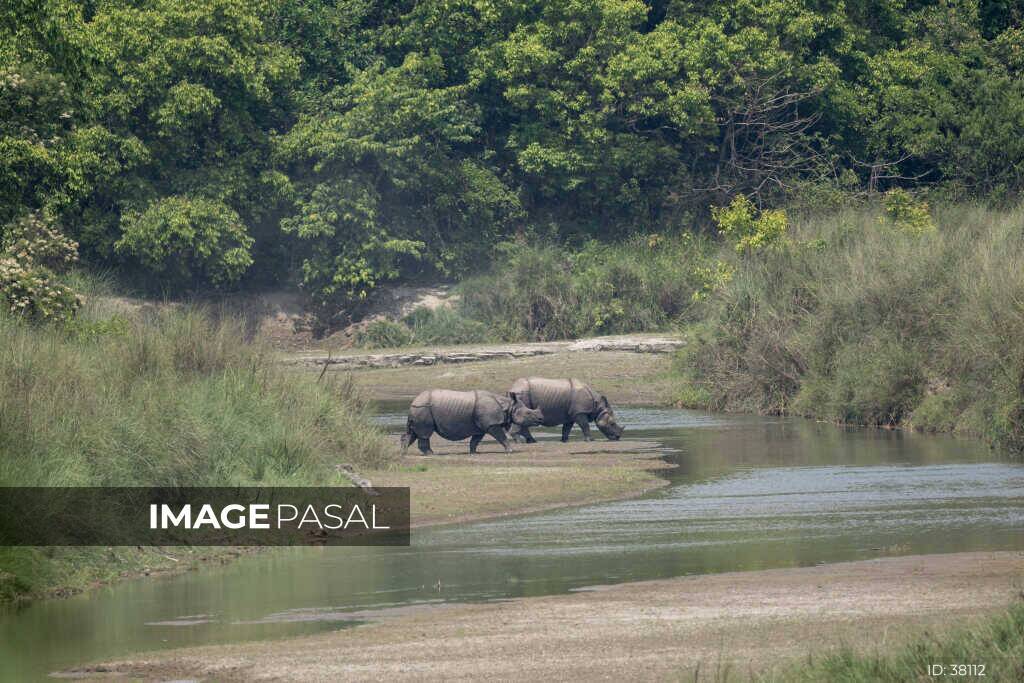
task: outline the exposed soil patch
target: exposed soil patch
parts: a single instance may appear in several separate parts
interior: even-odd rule
[[[893,648],[924,629],[941,633],[1010,604],[1024,583],[1024,553],[1000,552],[902,557],[811,567],[709,575],[617,585],[567,595],[471,605],[453,605],[400,610],[376,623],[336,632],[284,640],[197,648],[138,656],[128,660],[79,669],[74,673],[141,677],[145,679],[288,680],[593,680],[748,680],[751,674],[786,665],[795,658],[822,653],[843,644],[863,650]]]

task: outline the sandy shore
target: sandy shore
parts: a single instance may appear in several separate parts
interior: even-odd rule
[[[1024,586],[1024,553],[992,552],[890,558],[822,566],[696,576],[602,587],[566,595],[480,604],[414,608],[375,615],[372,623],[332,633],[274,641],[196,648],[143,655],[75,670],[78,675],[139,677],[143,679],[258,680],[504,680],[631,679],[747,679],[753,674],[786,665],[794,659],[844,644],[862,649],[889,648],[924,630],[943,632],[1007,606]]]
[[[673,466],[662,459],[663,449],[658,443],[626,440],[611,442],[602,438],[586,443],[578,438],[567,443],[543,439],[534,444],[515,444],[513,453],[507,456],[500,445],[489,439],[481,443],[477,454],[469,456],[467,442],[448,442],[435,438],[433,456],[406,455],[395,468],[364,472],[376,486],[408,486],[411,490],[413,527],[471,521],[634,497],[669,484],[661,474]]]

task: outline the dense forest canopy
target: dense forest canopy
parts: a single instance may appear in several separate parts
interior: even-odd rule
[[[459,276],[488,264],[495,246],[514,235],[528,239],[619,238],[631,233],[688,230],[710,207],[744,194],[763,207],[826,191],[861,192],[900,186],[935,188],[953,198],[1013,199],[1024,183],[1024,8],[1010,0],[412,0],[12,0],[0,12],[0,225],[14,226],[35,213],[79,242],[83,260],[140,275],[178,291],[299,279],[323,305],[357,300],[382,281],[422,271]]]

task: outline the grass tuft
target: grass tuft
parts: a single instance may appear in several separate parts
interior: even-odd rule
[[[1015,683],[1024,680],[1024,604],[1017,604],[1004,614],[974,626],[940,637],[926,634],[893,653],[860,653],[848,648],[826,655],[812,658],[796,666],[761,677],[765,683],[780,681],[830,681],[838,683],[880,683],[952,679]],[[958,674],[952,667],[959,664],[984,664],[984,676],[966,675],[967,669]],[[944,665],[945,676],[929,676],[929,665]]]

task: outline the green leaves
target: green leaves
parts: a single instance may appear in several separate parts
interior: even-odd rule
[[[712,207],[712,216],[720,232],[735,244],[736,251],[740,253],[756,252],[777,244],[784,238],[788,225],[788,220],[784,210],[764,210],[758,211],[747,197],[739,195],[726,207]]]
[[[170,89],[164,102],[156,111],[156,120],[160,135],[167,136],[184,133],[190,128],[206,125],[210,122],[222,103],[213,92],[204,86],[182,81]]]
[[[88,260],[133,270],[143,283],[172,272],[175,287],[240,283],[249,275],[268,283],[299,275],[314,298],[330,310],[353,309],[382,282],[409,275],[461,276],[485,266],[509,238],[618,239],[630,233],[675,230],[741,194],[769,206],[784,204],[815,186],[879,190],[935,183],[956,197],[1015,197],[1024,184],[1024,44],[1019,11],[1009,2],[870,0],[729,0],[717,2],[626,0],[431,0],[385,3],[374,0],[233,0],[106,0],[95,2],[16,2],[0,14],[0,224],[41,209],[59,218]],[[744,236],[749,245],[770,233],[766,227]]]
[[[250,251],[254,240],[247,234],[238,214],[220,202],[199,198],[177,197],[166,198],[153,203],[143,213],[129,213],[125,215],[123,237],[115,244],[117,252],[134,256],[150,269],[166,277],[170,283],[182,286],[207,283],[224,285],[236,282],[253,263]]]

